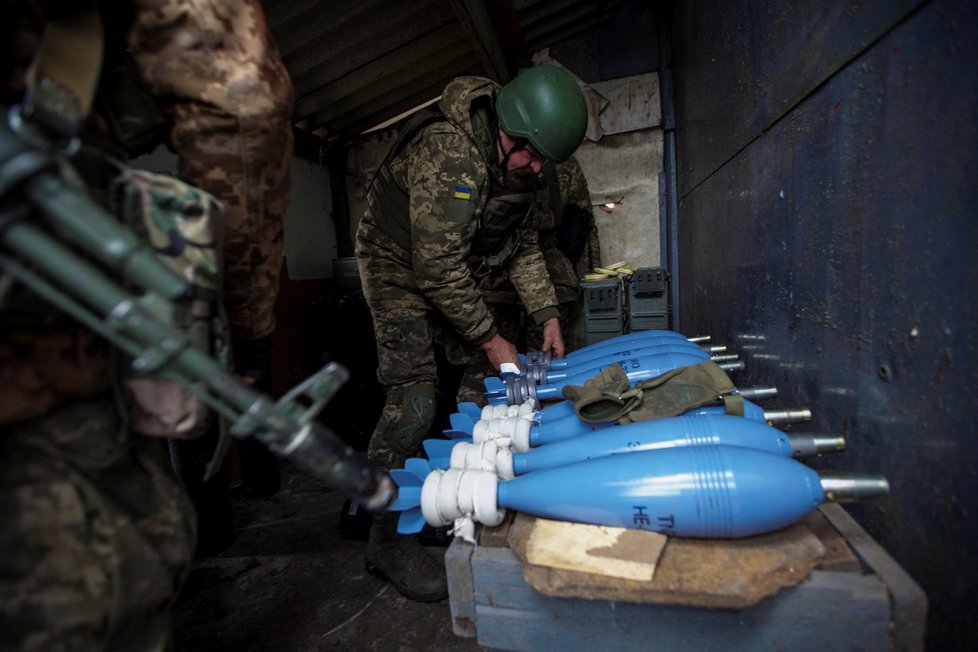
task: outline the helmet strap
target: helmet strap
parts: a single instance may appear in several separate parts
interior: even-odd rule
[[[523,138],[516,138],[512,147],[503,153],[503,160],[499,163],[504,177],[508,170],[507,167],[511,155],[521,150],[525,149],[528,144],[527,140]],[[502,150],[502,144],[497,131],[495,135],[496,137],[497,146]],[[497,130],[501,128],[497,126]]]

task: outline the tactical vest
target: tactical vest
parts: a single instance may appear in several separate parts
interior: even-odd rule
[[[531,219],[535,205],[535,193],[515,191],[505,188],[491,174],[488,199],[479,218],[479,224],[470,247],[469,266],[475,276],[480,278],[505,265],[517,251],[521,243],[520,229]],[[409,121],[381,165],[369,189],[367,201],[374,219],[379,228],[405,250],[411,251],[409,193],[396,182],[390,170],[390,164],[427,125],[446,120],[442,113],[434,111],[420,111]]]
[[[480,218],[479,226],[470,248],[469,265],[475,277],[481,278],[506,265],[518,249],[521,243],[520,229],[530,221],[535,207],[535,193],[514,191],[498,187],[493,180],[490,189],[489,198]]]
[[[537,190],[538,211],[535,226],[539,231],[552,231],[557,228],[559,217],[563,215],[564,209],[564,201],[560,193],[559,180],[556,169],[556,165],[548,162],[541,171],[542,181]]]

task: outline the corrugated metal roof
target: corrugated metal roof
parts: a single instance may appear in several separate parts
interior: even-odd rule
[[[355,2],[335,0],[263,0],[268,21],[296,90],[295,125],[327,140],[344,141],[437,97],[447,82],[459,75],[483,75],[504,83],[528,55],[595,24],[621,3],[584,0],[359,0]]]

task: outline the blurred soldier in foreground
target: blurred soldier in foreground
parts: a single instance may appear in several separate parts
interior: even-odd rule
[[[274,305],[278,295],[283,253],[283,221],[290,195],[289,167],[293,152],[292,114],[294,89],[270,34],[259,1],[209,0],[199,4],[184,0],[113,0],[114,20],[124,27],[125,42],[146,85],[173,126],[168,135],[169,145],[178,156],[178,177],[214,195],[224,206],[227,217],[224,246],[223,295],[231,330],[235,371],[253,380],[255,389],[270,391],[271,334],[275,328]],[[170,441],[174,462],[197,507],[199,532],[198,555],[222,552],[231,542],[231,518],[226,476],[222,472],[205,482],[204,467],[214,453],[216,432],[193,441]],[[258,497],[274,494],[279,488],[278,462],[260,443],[250,439],[237,441],[242,485],[246,495]]]
[[[4,277],[0,286],[0,376],[6,389],[0,400],[0,649],[165,649],[169,633],[169,610],[189,569],[196,537],[193,507],[173,473],[162,442],[131,431],[132,405],[123,396],[119,362],[104,340]],[[288,195],[288,162],[291,155],[291,86],[268,34],[258,1],[207,0],[106,2],[105,13],[126,37],[139,69],[172,124],[169,140],[180,157],[180,176],[211,189],[227,206],[228,303],[238,338],[253,342],[267,336],[274,326],[271,311],[280,263],[280,220]],[[110,158],[124,159],[128,144],[151,150],[154,119],[134,111],[132,85],[109,85],[122,103],[101,92],[89,116],[90,95],[72,93],[88,79],[98,79],[103,26],[90,3],[7,3],[4,73],[4,121],[12,104],[11,121],[24,119],[70,149],[76,127],[88,114],[81,151],[71,159],[82,178],[66,167],[55,172],[86,186],[92,198],[108,202],[107,181],[120,171]],[[5,165],[2,211],[5,217],[20,209],[14,169]],[[196,209],[219,210],[208,197],[182,186],[187,193],[172,200],[197,202]],[[197,243],[215,248],[220,240]]]
[[[546,161],[564,161],[574,152],[583,138],[587,119],[584,99],[574,79],[562,69],[544,66],[525,71],[504,87],[479,77],[460,77],[447,84],[436,111],[418,114],[407,124],[378,171],[368,195],[368,207],[357,232],[356,249],[365,295],[373,316],[379,361],[378,378],[387,393],[385,409],[369,443],[368,460],[384,470],[401,465],[406,458],[417,455],[435,417],[437,372],[433,348],[436,341],[444,345],[451,363],[467,364],[473,355],[499,370],[502,364],[519,365],[515,344],[501,334],[478,288],[481,278],[505,270],[532,320],[543,328],[542,348],[561,358],[564,352],[555,292],[549,279],[532,221],[538,175]],[[377,515],[366,548],[368,569],[388,579],[407,598],[431,602],[448,596],[444,570],[428,557],[415,538],[396,534],[396,515]]]

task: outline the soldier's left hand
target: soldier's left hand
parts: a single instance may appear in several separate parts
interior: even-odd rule
[[[543,328],[543,336],[542,351],[551,351],[553,359],[562,359],[565,355],[565,345],[562,336],[559,318],[551,318],[544,323]]]

